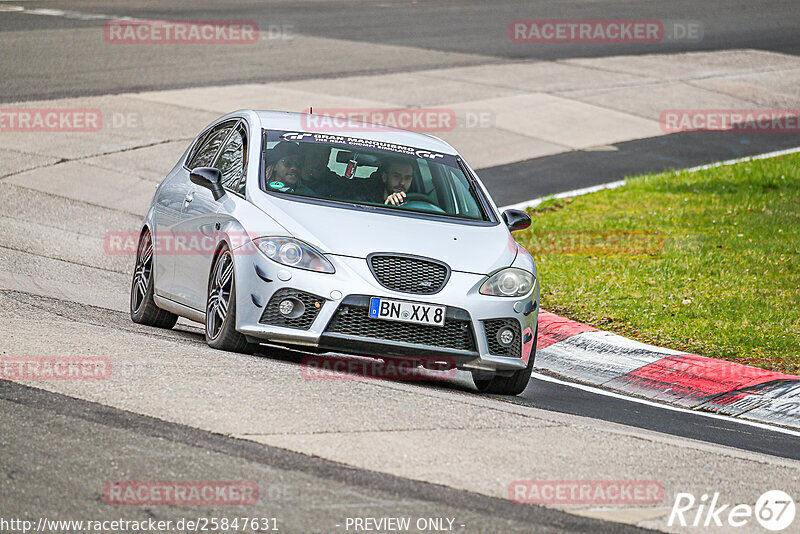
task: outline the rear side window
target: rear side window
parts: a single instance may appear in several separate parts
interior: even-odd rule
[[[231,191],[243,194],[245,185],[244,181],[247,140],[245,129],[241,122],[232,133],[230,137],[225,144],[214,166],[222,172],[222,183],[223,187]]]
[[[232,121],[221,124],[215,127],[201,137],[197,144],[196,150],[194,154],[190,159],[187,165],[189,169],[211,166],[220,147],[225,140],[228,134],[236,121]]]

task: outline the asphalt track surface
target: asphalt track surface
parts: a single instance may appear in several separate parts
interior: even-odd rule
[[[636,531],[634,527],[591,519],[361,469],[200,430],[0,380],[0,408],[2,412],[0,470],[19,492],[1,498],[2,515],[52,513],[62,517],[109,514],[95,488],[86,481],[155,476],[154,465],[195,478],[221,479],[256,472],[268,504],[282,511],[287,531],[310,531],[348,515],[375,516],[406,513],[421,516],[455,515],[473,531],[526,532],[534,522],[538,531]],[[292,26],[298,34],[453,53],[453,58],[442,67],[526,59],[552,60],[561,58],[736,48],[755,48],[800,55],[800,6],[795,2],[681,2],[661,3],[597,2],[569,5],[547,2],[439,3],[373,2],[220,3],[100,2],[18,2],[27,9],[43,8],[145,18],[194,20],[233,19]],[[58,37],[102,25],[105,21],[1,11],[0,22],[0,98],[2,102],[181,87],[403,71],[437,66],[426,62],[362,66],[343,58],[331,58],[329,71],[310,70],[294,58],[266,65],[259,57],[237,56],[218,70],[224,50],[197,57],[136,58],[121,68],[101,40],[96,48],[77,50]],[[794,146],[798,140],[787,135],[704,136],[701,141],[685,133],[619,144],[616,152],[573,152],[479,171],[500,204],[519,200],[508,177],[544,176],[537,194],[549,194],[615,180],[639,172],[689,166]],[[522,396],[496,400],[600,420],[788,459],[800,459],[796,437],[736,422],[665,410],[630,400],[613,398],[534,378]],[[547,17],[700,20],[704,25],[703,43],[663,45],[659,48],[623,45],[521,47],[507,41],[508,20]],[[421,392],[431,387],[468,393],[473,389],[466,375],[442,384],[418,383]],[[180,517],[194,511],[160,508],[146,513],[159,518]],[[301,354],[277,349],[269,357],[300,365]],[[185,330],[173,334],[189,344],[204,344],[197,331]],[[113,323],[123,324],[128,318],[113,311],[93,310]],[[54,303],[66,316],[83,307],[67,301]],[[70,70],[64,69],[64,46],[70,56]]]
[[[520,201],[519,183],[528,183],[523,199],[536,198],[608,183],[632,176],[690,167],[797,147],[800,143],[800,138],[797,134],[775,133],[746,134],[730,132],[706,132],[700,133],[686,132],[630,141],[614,144],[612,150],[604,151],[577,150],[478,170],[479,177],[487,186],[498,205],[511,205]]]
[[[257,0],[215,3],[188,1],[167,3],[156,1],[78,1],[56,2],[34,0],[16,3],[28,9],[57,9],[79,13],[167,20],[244,20],[257,22],[260,28],[289,26],[298,35],[386,45],[452,53],[452,58],[438,60],[441,67],[525,59],[554,60],[564,58],[750,48],[800,55],[800,5],[792,0],[742,2],[718,1],[631,2],[627,1],[566,2],[497,0],[490,3],[475,0],[466,2],[346,1],[261,2]],[[299,79],[410,70],[409,64],[385,62],[371,65],[361,64],[348,56],[326,56],[324,73],[315,61],[297,62],[295,57],[264,59],[263,51],[253,47],[211,47],[203,52],[179,50],[126,58],[133,50],[122,54],[98,39],[90,43],[91,49],[73,50],[68,71],[61,60],[62,47],[69,47],[74,35],[64,31],[47,35],[53,31],[100,27],[108,20],[81,20],[76,18],[3,12],[0,16],[0,32],[24,32],[0,47],[3,58],[13,53],[16,61],[3,62],[0,74],[4,81],[0,101],[23,99],[117,93],[125,91]],[[637,44],[538,44],[534,46],[510,42],[507,25],[514,19],[577,19],[688,20],[701,22],[704,36],[700,42]],[[52,79],[52,83],[32,85],[31,80]],[[419,69],[436,67],[420,60]]]

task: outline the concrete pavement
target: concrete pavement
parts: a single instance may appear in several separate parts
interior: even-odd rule
[[[105,119],[103,134],[38,135],[2,133],[5,155],[12,165],[0,177],[27,168],[19,153],[35,156],[29,167],[49,165],[53,158],[70,160],[175,141],[184,143],[214,116],[241,108],[302,111],[312,107],[345,112],[379,108],[452,108],[458,120],[456,127],[432,131],[459,149],[475,168],[484,168],[583,149],[601,148],[623,142],[665,135],[658,121],[664,109],[703,108],[717,109],[788,108],[800,106],[800,62],[794,56],[750,50],[682,54],[566,60],[558,62],[529,62],[417,71],[410,73],[212,87],[133,93],[124,95],[43,101],[13,107],[61,107],[101,109]],[[158,164],[148,176],[155,179],[178,158],[180,145],[171,151],[162,146],[157,154],[135,159]],[[117,118],[121,125],[111,127]]]

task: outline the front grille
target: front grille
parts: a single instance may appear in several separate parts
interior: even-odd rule
[[[289,288],[284,288],[275,292],[262,313],[259,323],[277,326],[301,329],[308,330],[325,302],[325,299],[312,294]],[[295,318],[287,317],[280,313],[279,308],[280,302],[287,298],[293,298],[298,300],[303,303],[305,310],[303,314]],[[318,303],[319,307],[314,306]]]
[[[493,355],[517,358],[521,358],[521,331],[519,321],[510,319],[499,319],[483,321],[489,353]],[[510,346],[505,346],[501,345],[497,338],[497,332],[504,327],[510,327],[514,333],[514,340]]]
[[[326,333],[333,333],[356,337],[398,342],[464,351],[475,352],[475,346],[472,328],[466,311],[455,308],[448,308],[448,315],[443,326],[420,325],[416,324],[370,318],[368,314],[368,307],[342,303],[337,310],[326,329]],[[465,318],[461,319],[452,318],[449,316],[456,311]]]
[[[435,294],[443,288],[449,277],[450,271],[449,267],[444,263],[434,260],[408,256],[381,254],[373,254],[368,259],[368,263],[373,274],[380,284],[388,289],[401,292],[419,294]]]

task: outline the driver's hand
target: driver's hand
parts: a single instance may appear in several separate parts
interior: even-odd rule
[[[401,191],[402,192],[397,192],[393,193],[386,198],[385,204],[397,206],[402,205],[405,201],[406,193]]]

